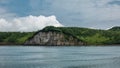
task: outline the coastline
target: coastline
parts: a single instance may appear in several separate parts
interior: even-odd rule
[[[28,45],[30,44],[15,44],[9,43],[11,44],[0,44],[0,46],[120,46],[120,44],[100,44],[102,45],[91,44],[79,45],[39,45],[35,44],[31,45],[32,44]]]

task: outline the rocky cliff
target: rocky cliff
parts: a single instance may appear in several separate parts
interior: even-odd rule
[[[56,46],[67,45],[83,45],[84,43],[76,38],[75,38],[72,36],[68,36],[62,33],[49,31],[50,32],[45,32],[39,31],[41,32],[38,32],[32,37],[25,42],[25,44],[32,45],[52,45]]]
[[[72,27],[58,27],[48,26],[41,30],[36,32],[0,32],[0,45],[19,45],[28,44],[35,45],[33,44],[37,45],[35,44],[42,45],[85,45],[83,44],[88,45],[114,45],[112,44],[119,45],[120,43],[120,27],[114,27],[110,29],[106,30],[89,29],[89,28]]]

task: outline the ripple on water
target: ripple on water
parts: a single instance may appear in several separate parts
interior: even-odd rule
[[[1,46],[0,49],[0,68],[119,68],[120,66],[120,47],[116,46],[112,47],[45,47],[37,46],[27,47],[17,46],[19,47],[13,46],[12,47],[6,46]]]

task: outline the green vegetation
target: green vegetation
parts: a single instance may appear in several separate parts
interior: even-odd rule
[[[0,43],[10,43],[19,44],[23,44],[27,39],[31,38],[36,34],[41,31],[42,32],[50,32],[48,31],[62,33],[64,34],[66,39],[70,36],[72,36],[77,39],[86,43],[87,44],[92,45],[92,44],[96,45],[111,44],[120,44],[120,27],[114,27],[108,30],[103,30],[91,29],[87,28],[71,27],[57,27],[49,26],[45,28],[44,29],[37,32],[36,33],[32,32],[22,32],[24,33],[16,32],[0,32]]]
[[[82,41],[87,43],[88,44],[100,45],[105,44],[120,44],[120,27],[114,27],[108,30],[102,30],[92,29],[86,28],[72,27],[57,27],[49,26],[40,31],[45,31],[46,32],[51,31],[55,31],[60,32],[66,35],[70,35]]]
[[[0,44],[22,44],[30,37],[35,33],[33,32],[22,32],[24,33],[20,32],[0,32]]]
[[[120,31],[120,27],[118,26],[112,28],[109,30],[116,31]]]

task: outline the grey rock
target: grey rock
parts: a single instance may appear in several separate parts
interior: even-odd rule
[[[84,43],[81,41],[77,41],[79,40],[75,38],[71,36],[70,36],[66,39],[64,34],[63,33],[51,32],[38,32],[37,34],[32,37],[32,38],[27,40],[25,43],[25,44],[30,45],[45,45],[56,46],[69,45],[77,45],[75,46],[79,45],[83,45]]]

